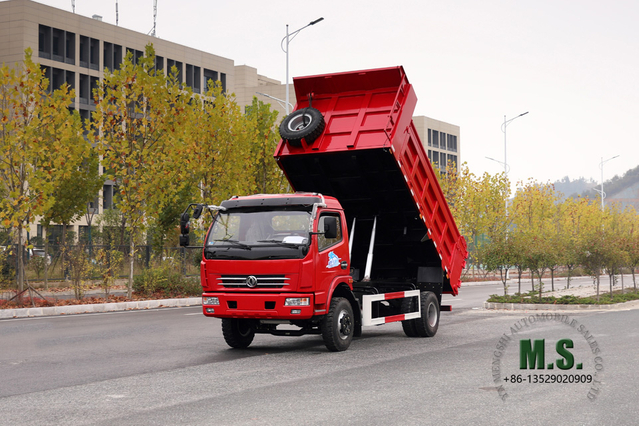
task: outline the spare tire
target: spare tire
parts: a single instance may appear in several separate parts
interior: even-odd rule
[[[301,146],[301,140],[304,139],[307,144],[311,144],[321,135],[325,128],[325,123],[324,118],[319,110],[311,107],[307,107],[293,112],[286,117],[281,123],[279,129],[281,137],[293,146]]]

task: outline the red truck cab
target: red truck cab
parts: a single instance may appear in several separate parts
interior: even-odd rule
[[[307,319],[327,313],[327,296],[339,285],[351,285],[348,243],[343,210],[335,198],[311,193],[235,197],[223,203],[206,237],[201,268],[205,315],[223,318],[243,318],[291,320]],[[325,228],[332,226],[333,230],[327,237]]]

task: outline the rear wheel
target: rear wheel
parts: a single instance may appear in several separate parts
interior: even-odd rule
[[[439,325],[440,311],[439,302],[437,296],[432,292],[424,291],[420,293],[421,305],[421,318],[415,319],[415,328],[419,337],[432,337],[437,333],[438,325]]]
[[[402,327],[405,334],[409,337],[418,337],[416,325],[416,320],[402,320]],[[415,301],[416,297],[412,297],[406,298],[402,301],[402,313],[409,313],[415,311]]]
[[[355,323],[352,307],[346,298],[336,297],[331,300],[330,307],[328,313],[323,320],[321,329],[324,342],[327,348],[331,351],[344,351],[349,347],[354,335]]]
[[[255,335],[255,331],[249,320],[232,318],[222,318],[222,329],[224,338],[227,344],[231,347],[239,349],[247,348],[252,342]]]

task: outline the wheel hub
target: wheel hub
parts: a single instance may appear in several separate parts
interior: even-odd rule
[[[342,340],[347,339],[350,335],[352,331],[352,327],[353,325],[351,316],[345,311],[341,311],[338,318],[339,328],[339,335]]]
[[[302,114],[295,117],[288,123],[288,127],[290,131],[300,131],[307,127],[311,124],[313,120],[311,115],[307,114]]]

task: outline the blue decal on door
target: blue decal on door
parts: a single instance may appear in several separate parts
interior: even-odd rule
[[[328,255],[329,259],[326,268],[332,268],[336,267],[340,265],[340,260],[341,260],[335,253],[331,251]]]

